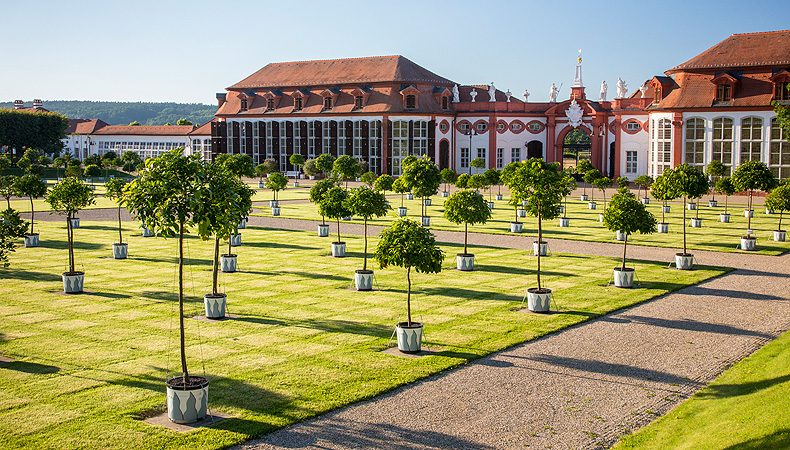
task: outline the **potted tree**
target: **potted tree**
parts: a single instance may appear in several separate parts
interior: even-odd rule
[[[423,226],[430,226],[430,219],[426,213],[426,208],[429,204],[429,197],[437,193],[441,182],[441,178],[439,169],[433,161],[426,157],[422,157],[416,159],[412,162],[404,167],[404,172],[402,176],[411,187],[413,193],[421,199],[421,219]]]
[[[634,183],[638,188],[640,192],[644,189],[644,195],[641,201],[645,205],[649,204],[649,199],[647,196],[649,188],[651,187],[654,181],[653,178],[648,175],[641,175],[634,180]]]
[[[69,177],[56,185],[48,194],[46,201],[52,209],[51,213],[57,213],[65,215],[67,224],[67,230],[69,261],[68,270],[62,274],[64,293],[82,293],[84,284],[84,272],[75,270],[75,264],[73,240],[73,224],[72,220],[78,211],[94,203],[94,194],[88,185],[74,177]]]
[[[257,165],[254,169],[256,174],[259,178],[258,184],[258,188],[261,189],[265,188],[265,184],[262,178],[268,174],[268,169],[267,164],[263,163]]]
[[[752,200],[754,190],[758,190],[768,192],[775,186],[775,179],[772,173],[764,163],[757,161],[747,161],[738,166],[733,173],[732,180],[735,189],[740,192],[748,191],[748,207],[744,214],[747,219],[747,234],[741,237],[741,246],[742,250],[755,250],[756,246],[756,238],[752,235],[751,222],[753,215]]]
[[[418,353],[421,349],[423,324],[412,321],[410,304],[411,292],[411,283],[410,272],[413,267],[418,273],[440,273],[445,254],[436,244],[435,239],[428,229],[409,219],[398,219],[380,233],[380,239],[373,257],[382,269],[391,265],[406,268],[407,292],[407,321],[397,323],[396,330],[398,347],[401,352],[408,353]]]
[[[541,257],[544,253],[542,235],[542,220],[555,220],[559,215],[558,207],[564,196],[570,193],[568,184],[565,180],[561,171],[556,163],[547,163],[539,158],[530,158],[519,170],[524,172],[524,178],[530,193],[527,204],[525,208],[530,215],[537,218],[538,226],[538,239],[535,251],[537,258],[537,288],[528,288],[527,293],[529,310],[536,312],[549,312],[552,290],[541,286],[540,274],[541,266]]]
[[[491,204],[492,188],[494,186],[499,186],[501,178],[501,174],[497,169],[491,168],[484,172],[484,177],[486,178],[487,184],[489,187],[489,201]],[[502,200],[501,190],[497,195],[496,200]]]
[[[394,180],[391,175],[386,174],[382,174],[376,178],[373,187],[376,191],[382,192],[385,196],[385,201],[388,206],[389,202],[386,198],[386,192],[392,190]]]
[[[129,211],[149,228],[167,237],[178,236],[178,288],[181,376],[176,376],[166,381],[168,418],[175,423],[193,423],[206,417],[209,381],[205,377],[191,376],[188,372],[185,349],[183,273],[184,259],[183,239],[189,228],[204,221],[199,215],[201,208],[199,199],[205,188],[205,169],[198,154],[183,156],[183,148],[178,148],[163,154],[157,158],[147,160],[138,177],[129,184],[125,194],[124,201]]]
[[[466,189],[469,187],[468,184],[471,177],[469,174],[460,174],[457,178],[455,182],[455,187],[459,189]]]
[[[583,202],[588,202],[588,197],[586,193],[587,184],[588,182],[586,178],[584,177],[588,171],[594,170],[594,166],[592,165],[591,161],[587,159],[582,159],[584,160],[579,161],[576,167],[576,173],[579,174],[584,182],[583,187],[583,193],[579,199]],[[600,177],[600,171],[598,175]]]
[[[317,167],[316,160],[314,159],[308,159],[304,164],[304,173],[308,176],[310,180],[314,180],[315,178],[320,172]]]
[[[106,190],[105,197],[115,200],[118,206],[118,225],[119,239],[117,243],[113,243],[113,259],[126,259],[128,254],[128,244],[123,242],[122,235],[122,223],[121,216],[124,193],[124,190],[127,184],[122,178],[113,178],[106,183],[105,186]]]
[[[366,186],[362,186],[352,190],[346,201],[346,208],[353,214],[363,218],[363,232],[364,240],[363,263],[363,269],[355,271],[355,286],[357,290],[372,290],[373,271],[367,269],[367,222],[370,218],[384,216],[390,208],[387,204],[384,196],[381,192],[375,191]]]
[[[29,223],[23,220],[18,212],[9,208],[0,214],[0,262],[4,268],[10,265],[8,259],[10,253],[15,251],[16,243],[18,239],[22,238],[27,234]]]
[[[705,173],[710,177],[710,185],[716,186],[716,181],[727,174],[727,168],[724,164],[717,160],[713,160],[708,163],[705,169]],[[715,199],[716,188],[712,190],[713,195],[709,203],[709,207],[717,207],[717,202]]]
[[[266,188],[270,189],[273,194],[273,198],[270,204],[273,216],[277,216],[280,214],[280,210],[278,198],[278,194],[280,190],[286,189],[288,180],[282,173],[276,172],[270,174],[266,182]]]
[[[601,172],[596,169],[590,169],[585,172],[583,178],[585,182],[585,193],[586,191],[586,184],[593,185],[595,181],[602,177]],[[594,192],[591,188],[591,195],[590,200],[588,204],[588,209],[592,210],[596,210],[596,203],[594,200]],[[586,198],[586,193],[582,196]]]
[[[329,225],[325,223],[325,218],[323,211],[320,207],[320,204],[328,190],[337,185],[337,179],[329,177],[318,181],[311,187],[309,194],[311,202],[319,205],[319,211],[322,215],[322,222],[318,226],[318,237],[329,237]]]
[[[299,187],[299,181],[298,181],[301,177],[301,173],[302,167],[305,163],[305,159],[304,156],[298,153],[294,153],[289,157],[289,161],[296,169],[296,174],[294,183],[294,187]]]
[[[622,265],[613,271],[614,283],[616,287],[633,288],[634,268],[625,268],[626,260],[627,240],[629,235],[638,232],[644,234],[655,233],[657,224],[655,217],[647,211],[644,204],[640,203],[634,195],[625,188],[621,188],[612,198],[609,206],[604,213],[604,225],[611,231],[624,233]]]
[[[444,202],[444,215],[449,221],[459,225],[463,223],[465,225],[464,232],[464,248],[463,253],[457,254],[457,269],[463,271],[472,271],[474,268],[474,254],[468,253],[467,248],[468,228],[469,224],[484,224],[491,216],[491,211],[488,207],[482,195],[477,192],[470,190],[460,190],[455,192],[448,198]]]
[[[716,181],[715,186],[715,191],[722,195],[725,195],[725,211],[720,214],[720,221],[723,223],[730,223],[730,215],[728,212],[728,197],[735,194],[736,190],[734,186],[730,177],[721,177]]]
[[[441,195],[444,199],[445,198],[449,197],[448,185],[454,184],[458,177],[458,174],[454,170],[449,168],[446,168],[441,170],[440,174],[442,181],[444,184],[444,189]]]
[[[606,208],[606,189],[611,186],[613,182],[611,178],[602,176],[598,178],[593,181],[594,186],[602,192],[603,199],[604,205],[604,212]],[[599,222],[603,222],[603,213],[599,213]]]
[[[41,197],[45,195],[47,191],[46,183],[42,179],[35,175],[31,174],[26,174],[16,179],[13,184],[14,190],[21,196],[28,197],[30,202],[31,210],[30,233],[25,235],[24,240],[25,247],[39,247],[39,234],[34,232],[34,205],[33,200]]]
[[[668,201],[676,199],[678,195],[674,187],[668,182],[668,178],[662,174],[651,184],[651,193],[654,198],[662,203],[661,209],[662,213],[662,222],[657,224],[658,233],[668,233],[668,224],[665,220],[665,214],[670,212],[670,207],[667,203]]]
[[[683,203],[685,204],[689,198],[696,198],[701,196],[708,190],[708,179],[700,170],[693,166],[684,163],[672,169],[666,169],[662,175],[668,184],[668,189],[683,197]],[[686,224],[686,210],[684,207],[683,212],[683,253],[676,253],[676,268],[683,270],[687,270],[693,268],[693,254],[687,253]]]
[[[400,177],[395,179],[392,185],[393,191],[401,195],[401,205],[397,211],[397,215],[400,217],[406,216],[407,212],[407,209],[404,205],[404,194],[410,191],[410,187],[406,181],[404,177]]]
[[[332,171],[335,159],[335,157],[327,153],[319,155],[316,159],[316,167],[319,171],[325,175],[330,173]]]
[[[474,158],[470,163],[470,175],[474,175],[471,172],[471,168],[472,168],[476,169],[474,174],[480,174],[481,172],[486,166],[485,160],[482,158]]]
[[[782,215],[785,210],[790,210],[790,183],[786,180],[772,191],[767,197],[765,201],[765,206],[775,211],[779,211],[779,219],[777,229],[773,231],[773,240],[779,242],[784,242],[786,238],[786,232],[781,227]]]
[[[514,233],[521,233],[523,229],[523,224],[518,221],[518,217],[526,217],[525,211],[521,209],[522,201],[526,199],[528,195],[528,189],[523,175],[523,171],[518,170],[522,163],[520,162],[512,162],[504,168],[500,177],[502,182],[507,186],[510,193],[510,199],[508,204],[514,207],[515,217],[515,221],[510,222],[510,230]]]
[[[360,178],[363,183],[369,187],[372,188],[374,187],[377,177],[375,173],[373,172],[368,171],[363,174]]]
[[[350,155],[343,155],[334,160],[332,168],[332,172],[340,178],[341,182],[345,180],[345,188],[348,189],[348,179],[352,180],[356,178],[360,169],[360,163]]]
[[[334,186],[326,191],[319,204],[319,209],[322,216],[328,217],[337,221],[337,231],[338,241],[331,243],[331,252],[333,257],[345,257],[346,249],[346,243],[341,241],[340,228],[340,219],[351,214],[346,205],[346,200],[348,196],[348,191],[340,186]]]
[[[563,196],[563,200],[565,204],[565,206],[561,208],[562,217],[558,218],[558,223],[560,227],[569,227],[569,218],[566,217],[567,211],[567,199],[571,192],[577,188],[577,184],[575,179],[572,175],[573,168],[571,166],[571,170],[563,171],[563,178],[566,185],[566,190],[567,194]]]
[[[10,203],[10,198],[16,194],[14,186],[14,183],[17,178],[15,175],[0,175],[0,196],[6,199],[7,205],[7,209],[12,209]]]

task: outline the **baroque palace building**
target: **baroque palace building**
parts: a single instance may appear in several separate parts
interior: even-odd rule
[[[470,171],[470,160],[484,158],[487,167],[500,169],[509,163],[538,157],[574,166],[579,158],[589,158],[593,165],[609,176],[660,175],[664,169],[686,162],[700,167],[715,159],[731,168],[746,160],[763,160],[779,178],[790,178],[790,148],[785,131],[778,125],[771,101],[790,104],[790,31],[735,34],[684,63],[651,78],[628,95],[626,84],[618,79],[615,98],[607,100],[608,86],[603,82],[594,99],[588,97],[582,79],[581,56],[577,63],[574,81],[567,99],[560,100],[553,85],[549,102],[530,102],[526,91],[524,101],[491,85],[459,85],[399,56],[277,63],[271,63],[217,95],[219,107],[211,127],[211,153],[248,153],[256,164],[269,157],[277,160],[282,171],[293,170],[287,157],[299,152],[307,159],[326,153],[352,156],[368,163],[370,171],[400,175],[403,159],[410,155],[427,155],[442,168],[449,167],[461,173]]]

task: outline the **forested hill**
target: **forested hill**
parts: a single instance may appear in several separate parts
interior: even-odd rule
[[[175,125],[178,120],[184,118],[197,125],[204,124],[212,119],[217,109],[216,105],[175,103],[131,102],[78,101],[44,100],[43,105],[45,109],[59,113],[71,119],[100,119],[111,125],[127,125],[132,122],[136,121],[143,125],[163,125],[167,123]],[[0,108],[13,109],[13,102],[1,102]],[[32,107],[32,101],[26,101],[25,107]]]

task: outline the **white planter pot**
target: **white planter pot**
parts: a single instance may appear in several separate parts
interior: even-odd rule
[[[626,268],[624,271],[619,268],[615,268],[613,272],[614,285],[617,287],[626,288],[632,288],[634,279],[634,269],[630,268]]]
[[[603,213],[599,213],[598,220],[601,223],[603,223],[604,218],[604,214]]]
[[[62,275],[63,287],[64,292],[69,294],[74,293],[80,293],[83,291],[84,281],[84,272],[78,271],[70,273],[65,271]]]
[[[711,207],[717,207],[717,201],[711,200],[708,201],[708,206]]]
[[[565,210],[564,206],[559,206],[558,209],[558,213],[560,214],[564,214]]]
[[[397,215],[400,217],[405,217],[407,213],[407,208],[405,207],[399,207],[397,211]]]
[[[668,233],[668,223],[658,223],[657,226],[658,233],[664,233],[664,234]]]
[[[265,187],[265,182],[261,181],[259,181],[258,184],[258,188],[260,189],[264,189]]]
[[[314,175],[310,175],[312,176],[309,176],[310,181],[311,180],[315,180],[315,176]]]
[[[754,216],[754,210],[744,210],[744,217],[747,218],[753,218]]]
[[[226,313],[226,304],[227,298],[226,294],[217,293],[219,294],[204,294],[204,306],[206,318],[213,319],[220,319],[225,317]]]
[[[430,225],[430,217],[428,216],[421,216],[422,225],[425,227],[431,226]]]
[[[494,209],[494,202],[487,202],[488,208],[491,209],[489,210]]]
[[[528,200],[522,200],[522,207],[526,208],[525,207],[528,205]]]
[[[696,204],[694,203],[687,203],[687,210],[696,210]]]
[[[230,246],[233,247],[237,247],[242,245],[242,243],[241,234],[231,234],[229,238],[230,240]]]
[[[526,217],[526,210],[522,209],[518,209],[517,211],[518,217]]]
[[[779,242],[784,242],[786,238],[786,231],[782,230],[774,230],[773,233],[773,240]]]
[[[406,194],[406,199],[409,200],[413,200],[413,194],[409,193],[410,194]]]
[[[449,197],[449,192],[442,192],[441,195],[444,199],[445,198]]]
[[[273,207],[271,208],[272,216],[279,216],[280,214],[280,207]]]
[[[597,206],[598,205],[594,202],[589,202],[588,205],[588,209],[591,210],[595,210]]]
[[[623,231],[618,230],[617,232],[616,230],[616,240],[621,241],[625,241],[626,235],[626,233],[621,232]]]
[[[730,214],[722,214],[724,213],[720,214],[720,222],[725,223],[729,223],[730,221]]]
[[[474,271],[474,254],[467,254],[459,253],[456,258],[457,266],[457,270],[464,271]]]
[[[771,209],[766,208],[765,213],[765,214],[769,215],[774,214],[774,211]]]
[[[423,330],[423,324],[416,322],[412,322],[410,327],[407,322],[401,322],[397,324],[396,331],[398,347],[399,350],[404,353],[417,353],[421,351],[421,345]]]
[[[666,213],[670,213],[671,207],[672,206],[662,206],[662,212],[666,214]]]
[[[690,226],[694,228],[701,228],[702,223],[702,219],[697,219],[694,218],[690,219]]]
[[[296,188],[300,187],[300,183],[298,181],[294,181],[293,186],[295,188]]]
[[[431,206],[432,203],[430,198],[426,198],[425,200],[424,198],[424,205],[427,206]]]
[[[742,237],[741,240],[741,249],[747,251],[754,251],[756,248],[756,238],[749,236],[751,237]]]
[[[569,218],[559,218],[559,226],[562,227],[569,227]]]
[[[272,200],[270,200],[269,203],[269,205],[271,208],[278,207],[278,201]]]
[[[544,241],[540,243],[540,256],[546,256],[547,254],[548,246],[548,242]],[[536,256],[538,253],[538,242],[534,240],[533,245],[533,252]]]
[[[351,216],[345,216],[340,219],[344,221],[349,221],[351,220]]]
[[[71,225],[72,229],[75,229],[80,228],[80,219],[78,218],[72,218],[71,221]]]
[[[246,218],[244,219],[242,219],[237,226],[237,229],[244,229],[246,228],[246,224],[247,220]]]
[[[693,268],[693,259],[694,259],[692,254],[688,254],[676,253],[675,257],[676,259],[676,265],[677,269],[684,270],[689,270]]]
[[[114,243],[112,247],[113,249],[113,259],[126,259],[128,254],[128,243]]]
[[[510,225],[510,231],[513,233],[522,233],[523,228],[523,224],[521,223],[511,222]]]
[[[39,245],[39,236],[38,232],[33,234],[26,234],[24,237],[24,247],[27,248],[38,247]]]
[[[580,197],[580,201],[585,202],[589,201],[588,200],[588,196],[586,195],[581,195]]]
[[[528,310],[535,312],[549,312],[552,292],[550,289],[543,289],[539,292],[537,288],[530,288],[527,290]]]
[[[220,270],[224,273],[234,273],[237,269],[237,255],[233,254],[227,255],[220,255]]]
[[[329,225],[327,224],[319,224],[318,227],[318,236],[321,237],[328,237],[329,235]]]
[[[648,198],[643,198],[642,200],[641,198],[641,203],[645,205],[648,205],[650,203],[650,199]]]
[[[356,270],[354,276],[355,286],[358,291],[367,291],[372,290],[373,278],[373,271],[369,270]]]
[[[180,386],[181,376],[177,376],[167,381],[167,389],[166,389],[168,417],[171,422],[182,424],[187,424],[199,421],[206,417],[208,401],[208,380],[202,377],[194,376],[190,376],[190,382],[197,384],[186,388]]]
[[[331,244],[331,248],[332,256],[335,257],[345,257],[346,251],[346,243],[344,242],[334,242],[332,243]]]
[[[142,236],[143,237],[153,237],[156,235],[152,231],[145,226],[141,226]]]
[[[495,197],[497,201],[499,201],[503,200],[503,195],[501,194],[496,194],[496,197]]]

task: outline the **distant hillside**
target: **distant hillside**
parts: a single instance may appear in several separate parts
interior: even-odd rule
[[[111,125],[127,125],[132,122],[136,121],[143,125],[163,125],[167,123],[175,125],[179,119],[185,118],[197,125],[210,121],[218,108],[213,105],[199,104],[136,102],[73,101],[48,100],[43,103],[44,108],[61,114],[72,119],[100,119]],[[13,109],[13,102],[0,103],[0,108]],[[32,100],[25,103],[26,108],[32,106]]]

